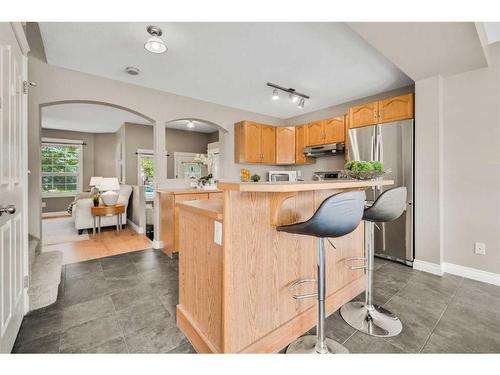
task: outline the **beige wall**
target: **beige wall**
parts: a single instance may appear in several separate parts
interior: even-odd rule
[[[117,177],[116,168],[116,154],[115,152],[117,140],[117,133],[96,133],[94,136],[94,176],[111,177]]]
[[[415,258],[418,260],[437,264],[441,263],[443,237],[441,227],[442,203],[442,131],[443,127],[442,114],[443,110],[442,101],[442,77],[432,77],[423,80],[417,81],[415,87],[416,94],[415,113],[415,196],[414,200],[415,210]]]
[[[208,143],[212,142],[213,137],[212,133],[205,133],[166,128],[165,137],[166,135],[166,148],[169,155],[167,158],[167,178],[176,178],[175,173],[175,164],[174,153],[177,152],[206,153]]]
[[[443,86],[444,122],[443,175],[443,203],[444,261],[451,263],[500,274],[500,145],[500,47],[497,43],[489,52],[491,67],[477,70],[445,78]],[[473,250],[475,241],[486,242],[486,255],[476,255]]]
[[[37,83],[37,87],[30,90],[28,101],[29,146],[28,161],[31,172],[29,179],[29,203],[32,213],[29,217],[29,233],[40,238],[41,221],[40,176],[39,144],[40,140],[40,105],[48,103],[71,100],[82,100],[109,103],[136,111],[154,120],[158,126],[155,126],[155,142],[154,149],[159,151],[165,149],[164,124],[170,121],[183,118],[193,118],[205,120],[217,124],[227,131],[221,138],[222,174],[223,178],[238,178],[240,166],[234,163],[233,127],[235,123],[244,119],[271,124],[277,124],[283,121],[276,118],[164,92],[57,67],[49,65],[35,58],[29,58],[28,63],[29,80]],[[159,170],[158,183],[166,179],[166,174],[161,170],[166,164],[166,159],[162,152],[156,152],[155,165]],[[266,172],[270,167],[252,166],[253,173]]]
[[[154,142],[153,141],[153,126],[127,123],[124,126],[124,138],[125,146],[124,150],[125,154],[125,164],[126,168],[125,177],[126,184],[133,185],[137,185],[138,181],[137,176],[137,149],[153,149]]]

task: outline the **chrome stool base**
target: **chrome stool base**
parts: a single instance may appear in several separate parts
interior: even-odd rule
[[[357,330],[372,336],[381,337],[390,337],[398,335],[402,330],[402,324],[399,318],[386,309],[377,305],[373,305],[369,309],[364,302],[353,301],[341,306],[340,313],[342,317],[349,325]]]
[[[317,336],[313,335],[307,335],[299,338],[295,341],[291,343],[288,347],[286,351],[287,354],[348,354],[349,350],[339,343],[331,339],[327,338],[326,337],[325,342],[327,347],[325,351],[323,352],[317,350],[316,345],[318,342]]]

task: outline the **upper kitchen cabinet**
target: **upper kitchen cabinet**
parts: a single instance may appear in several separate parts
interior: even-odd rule
[[[306,146],[314,146],[327,144],[332,143],[345,142],[345,125],[344,116],[337,116],[339,117],[328,118],[330,119],[321,120],[310,123],[306,125],[307,136]]]
[[[235,163],[259,163],[274,164],[276,160],[276,144],[276,134],[275,127],[256,123],[248,121],[243,121],[235,124]]]
[[[262,157],[261,162],[267,164],[272,164],[276,162],[276,127],[267,125],[261,125],[261,141],[260,139]]]
[[[337,143],[345,141],[345,116],[339,116],[337,117],[331,118],[324,120],[324,143],[328,144],[331,143]]]
[[[312,122],[306,125],[307,133],[307,146],[312,146],[324,144],[324,133],[323,120],[319,120],[319,121]]]
[[[308,145],[307,138],[308,133],[307,130],[307,125],[300,125],[295,127],[295,164],[310,164],[315,163],[315,159],[306,157],[303,152],[304,148]]]
[[[406,119],[410,119],[414,117],[414,106],[413,93],[408,94],[399,96],[386,99],[379,101],[379,119],[378,123],[383,123],[397,121]]]
[[[296,160],[296,127],[276,127],[276,164],[295,164]]]
[[[349,108],[349,117],[350,127],[353,128],[371,125],[376,124],[378,120],[378,108],[379,102],[372,102],[364,104],[355,106]]]
[[[414,96],[412,92],[408,94],[402,95],[360,105],[354,106],[349,109],[349,116],[350,128],[354,128],[359,127],[396,121],[414,118]]]

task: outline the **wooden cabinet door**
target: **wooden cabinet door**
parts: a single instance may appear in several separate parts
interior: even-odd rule
[[[276,127],[276,164],[295,164],[295,140],[296,132],[295,127]]]
[[[307,125],[301,125],[296,127],[295,134],[295,164],[308,164],[315,163],[315,159],[306,157],[303,152],[304,147],[306,147],[307,143]]]
[[[261,163],[261,125],[253,122],[245,121],[235,125],[235,163]]]
[[[325,136],[324,143],[328,144],[329,143],[345,142],[345,130],[344,115],[336,117],[324,120],[324,132]]]
[[[405,119],[410,119],[414,117],[414,111],[413,94],[412,93],[403,95],[386,99],[379,101],[379,123],[383,123],[402,120]]]
[[[350,128],[354,128],[359,127],[371,125],[378,123],[378,102],[373,102],[351,107],[349,111]]]
[[[307,133],[307,146],[311,146],[324,144],[324,131],[323,120],[319,120],[308,124],[306,125]]]
[[[276,161],[276,128],[273,126],[265,125],[261,125],[261,134],[260,138],[261,154],[261,163],[270,164],[274,164]]]

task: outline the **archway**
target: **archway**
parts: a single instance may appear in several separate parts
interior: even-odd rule
[[[165,130],[166,140],[165,147],[168,152],[167,161],[167,179],[187,179],[185,178],[197,179],[204,175],[212,175],[216,181],[222,176],[222,166],[220,162],[223,156],[224,150],[224,135],[229,132],[223,127],[218,124],[211,121],[193,117],[183,117],[165,122]],[[196,165],[194,158],[198,154],[206,154],[210,161],[200,167]],[[183,170],[182,163],[187,169],[192,168],[187,172]]]
[[[133,109],[112,103],[92,100],[64,100],[39,104],[39,128],[42,144],[39,151],[41,176],[37,181],[40,185],[38,189],[40,200],[45,200],[42,204],[45,212],[41,213],[40,219],[49,212],[62,212],[66,210],[68,201],[73,202],[82,197],[81,192],[90,185],[91,176],[116,177],[124,184],[131,185],[135,195],[135,189],[139,182],[131,182],[125,179],[125,165],[128,155],[125,151],[125,137],[120,138],[119,133],[127,126],[139,126],[147,129],[150,136],[150,146],[136,147],[154,149],[153,138],[153,127],[156,121],[148,116]],[[75,149],[79,149],[80,158],[78,162],[78,176],[69,176],[75,180],[68,181],[68,176],[64,176],[64,187],[60,189],[61,175],[57,177],[58,186],[53,182],[55,175],[50,182],[50,173],[43,163],[44,155],[42,151],[45,145],[54,142],[61,148]],[[138,180],[136,148],[134,150],[133,160],[129,163],[131,168],[135,168],[133,174]],[[46,210],[48,200],[53,202],[59,199],[59,203]],[[80,140],[79,147],[74,147],[67,139]],[[91,141],[85,141],[85,135],[92,135],[92,147],[87,146]],[[43,237],[43,225],[40,231],[42,243],[47,244]],[[88,158],[93,163],[89,173]],[[110,138],[101,138],[112,135],[113,142],[108,142]],[[130,210],[134,208],[130,203],[128,209],[130,219]],[[92,232],[92,226],[86,230]],[[84,160],[85,154],[90,155]],[[112,129],[108,127],[113,122]],[[126,202],[132,203],[132,198]],[[65,132],[64,136],[57,135]],[[118,159],[117,154],[123,155]],[[92,127],[92,120],[96,125]],[[80,232],[80,227],[76,228]]]

